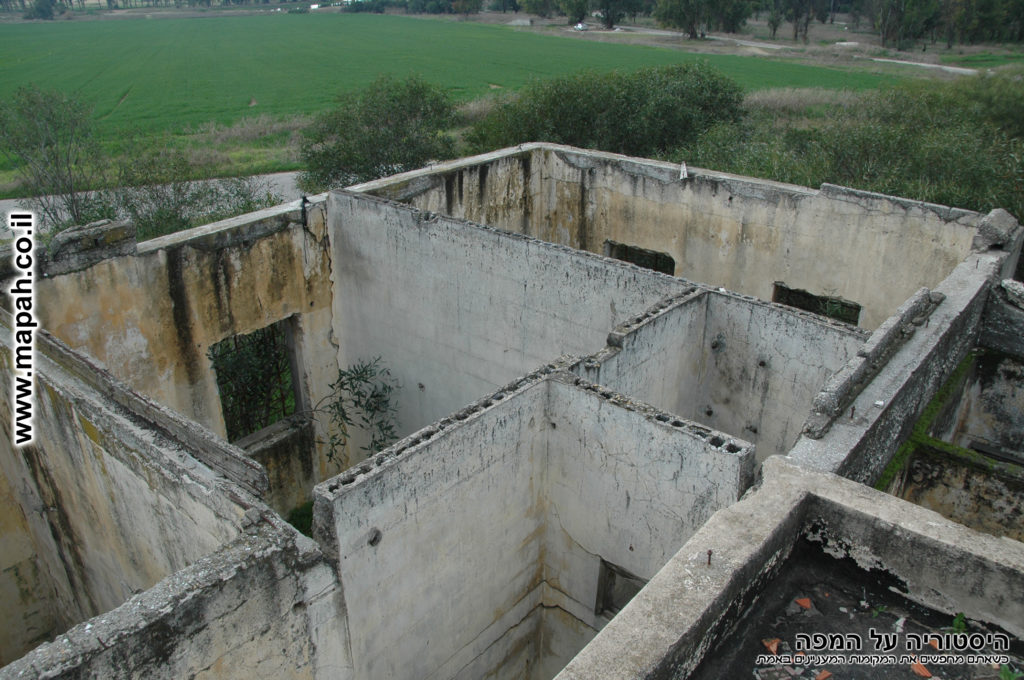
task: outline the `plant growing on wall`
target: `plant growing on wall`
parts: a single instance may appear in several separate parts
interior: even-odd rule
[[[337,380],[329,386],[331,391],[314,410],[318,414],[325,414],[329,420],[328,460],[334,461],[349,441],[354,426],[369,435],[369,443],[359,448],[369,453],[385,448],[396,439],[396,408],[392,399],[399,386],[379,356],[369,361],[358,361],[346,369],[339,369]]]

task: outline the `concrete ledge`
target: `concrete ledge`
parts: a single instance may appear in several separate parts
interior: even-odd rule
[[[861,390],[883,367],[888,358],[914,333],[915,327],[926,323],[933,310],[945,297],[942,293],[931,293],[927,288],[923,288],[897,309],[896,313],[874,331],[854,358],[828,380],[813,402],[813,411],[804,427],[804,434],[814,439],[819,439],[827,432],[835,418],[845,410]]]
[[[800,535],[826,544],[831,555],[853,558],[863,569],[882,568],[906,584],[906,597],[945,613],[963,612],[971,618],[999,625],[1015,636],[1024,634],[1024,603],[1018,595],[1024,591],[1024,544],[975,532],[922,508],[834,475],[811,471],[776,456],[763,463],[763,484],[734,506],[717,512],[678,552],[654,578],[557,677],[561,680],[586,679],[686,678],[780,568]]]

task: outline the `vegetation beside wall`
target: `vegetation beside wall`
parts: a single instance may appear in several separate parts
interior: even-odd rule
[[[814,94],[792,93],[791,97],[775,100],[755,97],[746,104],[743,122],[718,125],[693,144],[676,150],[668,157],[702,167],[814,187],[826,182],[979,211],[1002,207],[1019,216],[1024,216],[1024,121],[1018,113],[1024,109],[1024,79],[1019,71],[995,75],[963,78],[951,83],[913,83],[855,96],[842,97],[816,107]]]

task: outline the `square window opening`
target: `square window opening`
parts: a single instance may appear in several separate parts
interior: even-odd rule
[[[289,319],[285,319],[251,333],[232,336],[213,345],[208,354],[215,372],[228,441],[234,442],[277,422],[295,413],[298,399],[292,368]]]
[[[611,619],[646,585],[646,581],[622,568],[602,559],[599,572],[596,604],[595,609],[595,614]]]
[[[621,243],[606,239],[604,243],[604,256],[631,263],[638,266],[672,276],[675,271],[675,261],[670,254]]]
[[[805,290],[791,288],[780,282],[775,282],[772,301],[833,319],[853,325],[858,324],[862,306],[856,303],[836,296],[816,295]]]

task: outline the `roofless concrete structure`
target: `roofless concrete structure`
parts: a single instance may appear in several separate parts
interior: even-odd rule
[[[890,580],[905,602],[985,628],[990,649],[1019,659],[1024,628],[1024,547],[1017,532],[1022,512],[1024,320],[1019,261],[1024,231],[1004,210],[983,214],[825,185],[818,190],[547,144],[532,144],[431,167],[138,244],[130,225],[100,224],[65,232],[39,257],[35,444],[15,448],[8,418],[0,452],[0,606],[7,614],[0,637],[0,678],[684,678],[698,672],[773,588],[784,566],[803,559],[807,547]],[[367,455],[358,434],[335,456],[326,420],[313,416],[342,368],[380,356],[396,380],[397,443]],[[287,402],[271,424],[248,432],[236,422],[239,402],[214,357],[256,334],[268,344]],[[312,500],[313,539],[298,533],[281,517]],[[10,313],[3,313],[4,368],[15,367]],[[0,393],[0,409],[11,412],[10,378]]]

